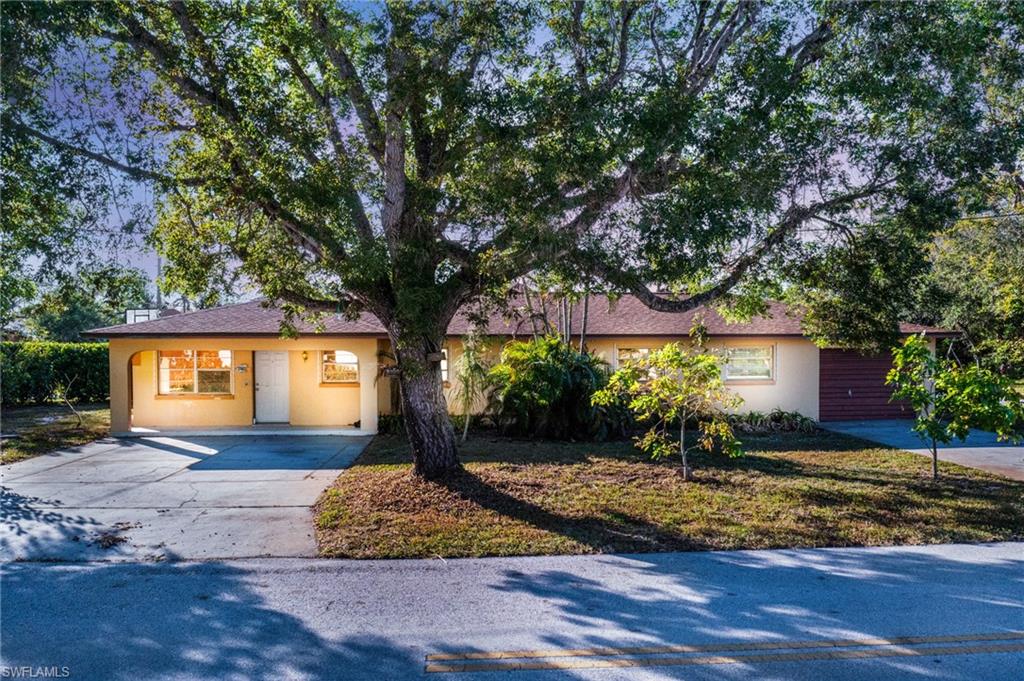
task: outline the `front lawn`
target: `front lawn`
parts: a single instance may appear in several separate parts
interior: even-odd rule
[[[316,506],[317,534],[321,555],[332,557],[378,558],[559,554],[975,542],[1024,539],[1024,484],[952,464],[940,463],[941,482],[931,483],[928,458],[829,433],[744,436],[748,454],[738,459],[701,455],[695,457],[697,482],[685,483],[672,463],[653,463],[627,443],[562,443],[518,441],[482,435],[461,447],[465,471],[446,483],[428,483],[412,478],[407,446],[401,436],[377,436],[357,462],[322,495]]]
[[[10,435],[15,437],[5,437],[0,445],[0,463],[11,463],[59,449],[82,445],[109,434],[110,414],[108,404],[94,404],[76,405],[83,418],[83,425],[79,428],[77,419],[65,405],[45,405],[4,409],[0,421],[0,429],[5,436]]]

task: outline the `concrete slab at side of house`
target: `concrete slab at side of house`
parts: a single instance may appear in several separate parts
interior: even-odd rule
[[[964,442],[956,441],[949,444],[940,444],[938,449],[940,460],[976,468],[1018,480],[1024,480],[1024,446],[999,441],[994,434],[982,431],[972,431]],[[911,452],[930,456],[931,452],[912,430],[912,421],[900,420],[835,421],[820,423],[822,428]]]
[[[209,559],[263,556],[288,557],[315,556],[316,548],[310,507],[325,488],[360,455],[370,438],[345,436],[279,436],[250,434],[238,436],[145,437],[129,439],[108,438],[76,449],[59,452],[2,467],[0,477],[3,489],[0,507],[0,560],[27,560]]]

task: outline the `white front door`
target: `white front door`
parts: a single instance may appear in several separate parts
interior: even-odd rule
[[[255,386],[255,414],[257,423],[287,423],[289,419],[289,388],[288,351],[256,351],[254,360]]]

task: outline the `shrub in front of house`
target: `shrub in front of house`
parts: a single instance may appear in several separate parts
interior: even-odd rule
[[[534,340],[511,342],[503,349],[499,363],[488,372],[488,382],[491,386],[489,412],[500,432],[507,435],[566,440],[606,440],[624,436],[631,424],[631,418],[623,404],[592,405],[592,395],[607,384],[609,374],[607,364],[592,354],[576,350],[559,338],[552,336]]]
[[[106,343],[68,343],[41,341],[4,341],[0,347],[0,376],[2,380],[2,401],[5,406],[39,404],[55,401],[58,391],[66,391],[69,399],[75,402],[96,402],[108,400],[109,394],[108,347]]]
[[[768,413],[753,411],[731,415],[729,420],[735,430],[746,433],[796,432],[805,433],[812,433],[817,431],[818,427],[815,421],[795,411],[786,411],[778,408]]]

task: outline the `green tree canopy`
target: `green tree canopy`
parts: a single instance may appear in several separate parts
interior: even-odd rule
[[[154,209],[135,200],[146,191],[134,178],[106,165],[88,161],[77,152],[81,144],[123,150],[147,143],[124,136],[109,119],[109,104],[100,101],[98,85],[107,78],[96,53],[74,50],[82,21],[88,21],[95,10],[87,3],[6,2],[0,15],[0,75],[4,92],[3,116],[0,137],[0,326],[7,328],[21,315],[24,304],[36,297],[39,288],[52,289],[84,267],[96,269],[99,263],[115,263],[125,247],[138,246],[139,232]]]
[[[162,198],[154,241],[171,259],[169,281],[192,289],[236,264],[264,293],[296,314],[367,311],[384,323],[396,352],[407,426],[418,473],[441,476],[457,465],[455,438],[442,397],[437,357],[449,319],[465,302],[501,291],[523,274],[547,268],[588,274],[660,311],[682,311],[715,301],[738,302],[749,311],[787,279],[805,281],[821,301],[855,301],[861,276],[820,276],[845,251],[844,267],[878,270],[880,282],[899,278],[882,272],[894,258],[858,257],[875,238],[912,260],[917,244],[956,214],[955,198],[987,169],[1013,162],[1021,143],[1021,116],[992,116],[991,94],[1021,87],[1021,3],[671,2],[402,2],[357,5],[259,0],[242,2],[129,2],[56,4],[53,16],[23,23],[19,32],[71,31],[82,48],[107,60],[84,80],[120,106],[116,125],[85,135],[66,119],[57,123],[4,101],[4,126],[42,145],[153,183]],[[63,66],[28,59],[41,83]],[[114,131],[127,131],[136,144],[114,146],[103,142]]]
[[[722,376],[721,358],[697,344],[681,344],[674,341],[651,353],[645,358],[628,363],[612,375],[607,386],[596,392],[593,397],[594,404],[608,406],[624,402],[641,423],[650,426],[645,434],[635,439],[637,446],[655,458],[666,458],[679,453],[684,479],[691,480],[686,431],[689,420],[696,420],[699,436],[698,447],[711,452],[718,446],[731,457],[742,454],[740,442],[735,438],[726,410],[738,408],[744,401],[726,386]],[[673,429],[678,429],[678,443],[673,442],[670,434]]]
[[[919,305],[920,313],[932,321],[964,333],[957,341],[957,351],[981,361],[990,368],[1017,379],[1024,378],[1024,213],[1005,203],[997,216],[960,221],[938,236],[932,248],[932,268],[925,282],[925,290]]]
[[[79,272],[76,276],[63,278],[55,285],[42,293],[38,300],[22,309],[22,314],[27,328],[34,337],[43,340],[72,342],[84,340],[81,334],[90,329],[124,322],[124,310],[131,308],[147,307],[150,301],[147,276],[135,268],[99,267]]]

